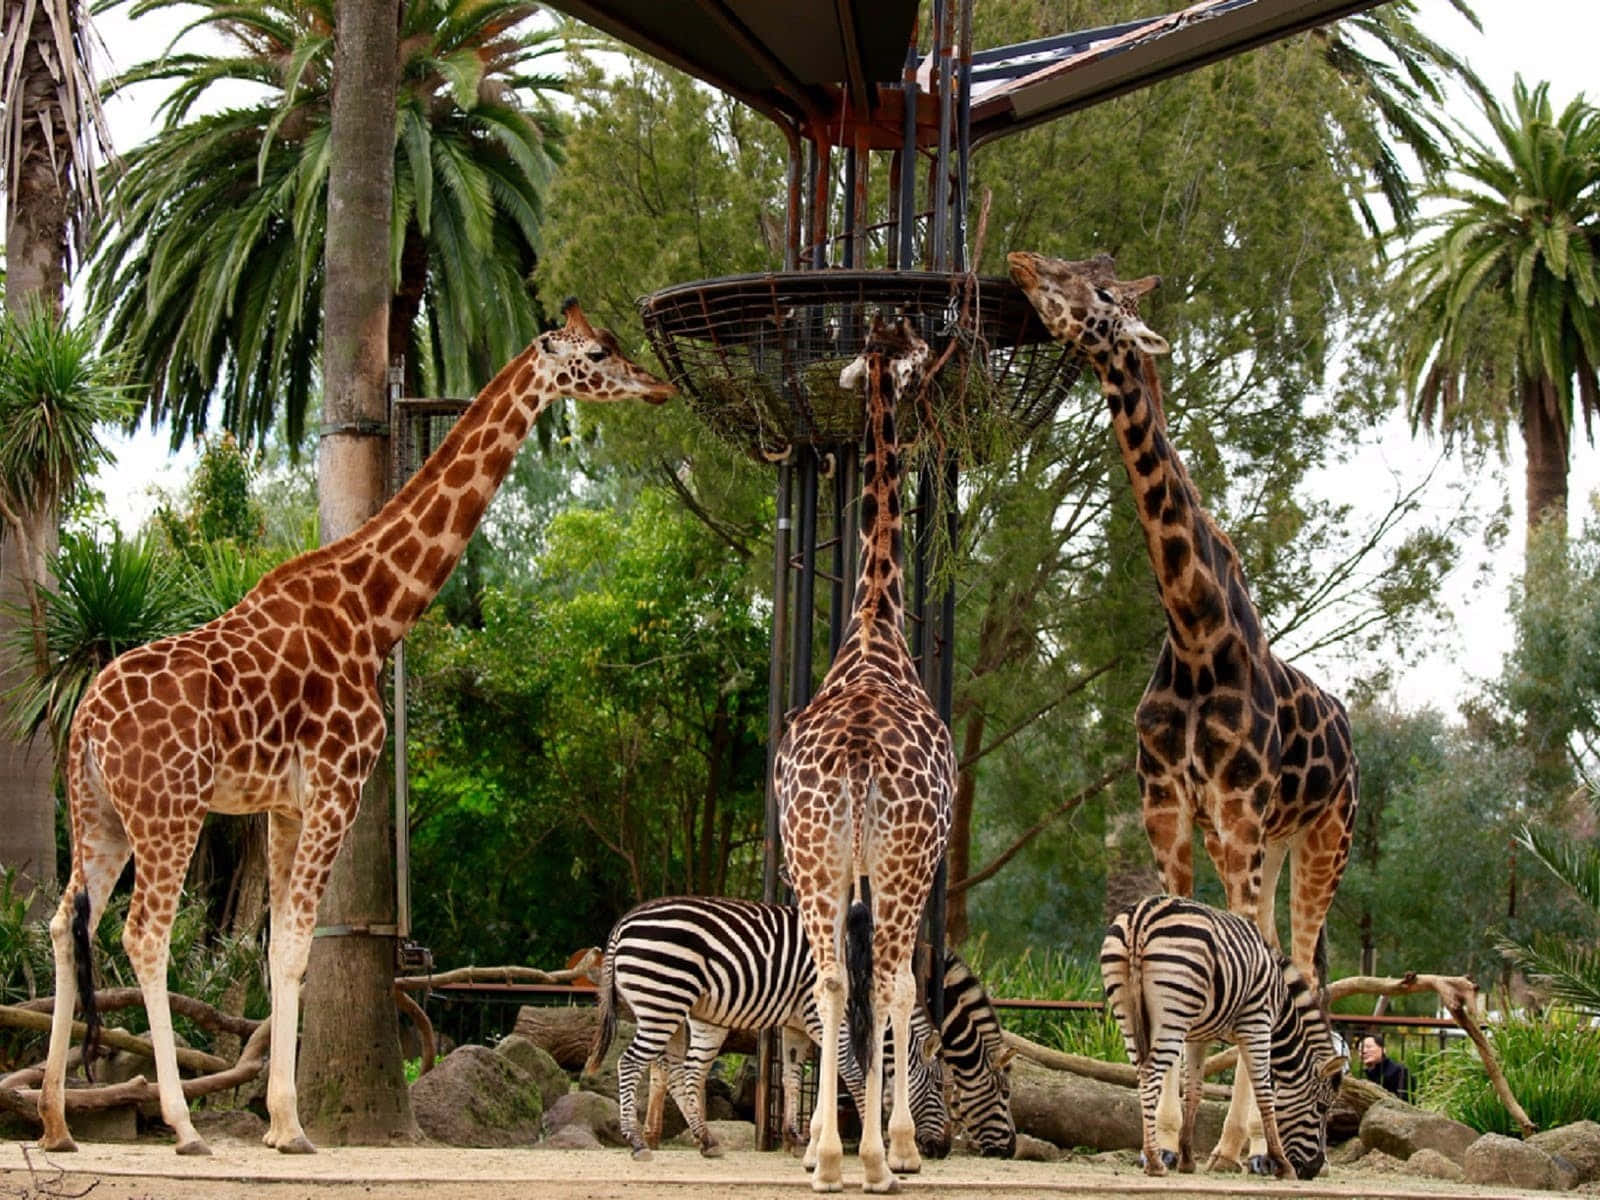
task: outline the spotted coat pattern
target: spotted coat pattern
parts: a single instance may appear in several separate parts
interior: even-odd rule
[[[1272,946],[1279,945],[1273,908],[1277,880],[1286,857],[1291,862],[1291,958],[1313,984],[1319,979],[1318,947],[1327,913],[1349,857],[1357,798],[1358,769],[1344,705],[1272,651],[1246,585],[1236,549],[1203,506],[1199,492],[1169,440],[1153,356],[1168,346],[1137,317],[1137,302],[1160,280],[1117,281],[1108,255],[1076,263],[1019,251],[1008,256],[1011,270],[1055,338],[1077,349],[1101,381],[1169,626],[1153,675],[1136,710],[1137,766],[1145,827],[1167,890],[1182,897],[1193,894],[1192,835],[1197,827],[1223,883],[1229,910],[1257,923]],[[1231,1120],[1218,1154],[1237,1158],[1237,1133]]]
[[[863,354],[840,375],[843,387],[867,386],[868,415],[861,501],[861,558],[851,616],[833,664],[812,701],[794,717],[777,748],[774,769],[785,861],[816,962],[816,1002],[823,1024],[819,1094],[806,1161],[815,1161],[814,1190],[839,1190],[842,1159],[836,1115],[838,1035],[847,995],[840,957],[845,911],[857,878],[869,880],[872,911],[872,1008],[877,1028],[867,1080],[867,1111],[876,1111],[882,1096],[883,1019],[888,1013],[897,1056],[908,1052],[910,1015],[916,996],[911,963],[917,928],[948,836],[955,769],[952,739],[920,682],[903,633],[901,471],[894,425],[895,399],[917,394],[929,362],[929,348],[902,319],[893,329],[876,321]],[[894,1076],[888,1154],[876,1122],[868,1122],[860,1148],[867,1191],[888,1191],[898,1187],[894,1171],[915,1171],[920,1165],[906,1093],[907,1064],[899,1059]]]
[[[269,814],[271,1045],[266,1143],[285,1152],[311,1152],[296,1112],[295,1053],[299,995],[318,907],[333,863],[386,736],[378,679],[384,658],[444,584],[539,412],[555,398],[665,400],[675,389],[627,360],[607,331],[592,328],[575,301],[568,301],[564,328],[542,335],[495,376],[466,410],[440,447],[390,502],[353,533],[272,570],[235,608],[197,629],[128,651],[107,666],[87,690],[72,724],[66,766],[73,860],[60,907],[51,924],[56,970],[56,1001],[40,1108],[45,1149],[73,1149],[64,1114],[65,1068],[75,1001],[73,915],[82,906],[92,930],[126,861],[135,859],[135,881],[123,938],[149,1013],[163,1117],[176,1132],[178,1153],[208,1153],[190,1120],[179,1082],[165,981],[171,929],[186,868],[207,812]]]

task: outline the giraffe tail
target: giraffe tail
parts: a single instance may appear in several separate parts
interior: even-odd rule
[[[592,1075],[598,1072],[615,1036],[617,1020],[617,997],[615,987],[614,944],[609,944],[603,959],[598,989],[598,1000],[599,1024],[586,1061],[582,1070],[581,1075]]]
[[[873,1025],[872,1002],[872,951],[873,919],[870,908],[859,899],[851,903],[846,922],[846,962],[848,982],[847,1017],[851,1052],[864,1073],[870,1070],[870,1055]]]
[[[74,947],[76,981],[84,1016],[85,1032],[81,1055],[85,1078],[93,1083],[92,1061],[100,1040],[101,1025],[94,993],[91,945],[91,904],[87,889],[81,889],[74,896],[71,929]]]

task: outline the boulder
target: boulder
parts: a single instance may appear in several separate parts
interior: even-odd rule
[[[571,1091],[571,1078],[549,1053],[525,1038],[513,1033],[497,1044],[495,1052],[504,1056],[530,1075],[537,1083],[541,1097],[543,1110],[548,1110],[560,1097]]]
[[[1430,1148],[1424,1148],[1414,1153],[1404,1164],[1405,1173],[1459,1182],[1465,1178],[1462,1166],[1438,1151]]]
[[[1057,1162],[1062,1158],[1062,1151],[1051,1142],[1019,1132],[1016,1137],[1016,1145],[1013,1157],[1019,1161]]]
[[[1011,1107],[1017,1131],[1065,1147],[1090,1147],[1098,1150],[1139,1149],[1142,1144],[1141,1111],[1137,1090],[1019,1060],[1013,1065]],[[1196,1124],[1194,1152],[1197,1158],[1211,1150],[1220,1135],[1227,1105],[1219,1101],[1202,1101]]]
[[[1529,1144],[1567,1162],[1575,1172],[1576,1186],[1600,1180],[1600,1125],[1592,1120],[1583,1120],[1535,1134],[1527,1139]]]
[[[753,1122],[722,1120],[709,1120],[707,1126],[715,1145],[723,1151],[749,1151],[755,1149],[755,1128]],[[672,1145],[699,1150],[699,1145],[686,1129],[671,1140]]]
[[[1436,1150],[1460,1164],[1467,1149],[1480,1136],[1471,1127],[1439,1114],[1416,1108],[1398,1101],[1384,1101],[1372,1105],[1362,1117],[1359,1134],[1361,1141],[1369,1147],[1402,1160],[1409,1159],[1417,1150],[1428,1148]]]
[[[624,1144],[620,1130],[619,1113],[616,1101],[591,1091],[573,1091],[562,1097],[544,1114],[543,1127],[546,1134],[552,1136],[564,1127],[576,1125],[586,1129],[603,1145],[619,1146]]]
[[[603,1148],[600,1142],[592,1130],[582,1124],[569,1124],[556,1129],[547,1135],[539,1144],[540,1148],[551,1149],[595,1150]]]
[[[446,1145],[473,1147],[506,1147],[531,1145],[540,1137],[543,1108],[538,1082],[509,1059],[481,1045],[462,1045],[411,1086],[411,1102],[418,1125],[427,1136]]]
[[[1497,1134],[1485,1134],[1474,1142],[1466,1151],[1464,1164],[1465,1180],[1470,1183],[1532,1189],[1553,1189],[1561,1185],[1556,1166],[1551,1156],[1543,1150],[1519,1139]]]

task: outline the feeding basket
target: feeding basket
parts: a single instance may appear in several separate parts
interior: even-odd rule
[[[864,435],[863,394],[839,387],[839,373],[861,351],[875,313],[907,316],[938,358],[953,338],[957,343],[922,405],[899,415],[904,438],[916,437],[924,410],[933,417],[944,440],[971,462],[997,437],[1023,435],[1050,417],[1079,374],[1080,360],[1051,338],[1019,287],[1008,279],[928,272],[818,270],[728,277],[677,285],[640,300],[645,329],[670,376],[706,425],[725,441],[758,458],[777,459],[794,446],[854,444]]]

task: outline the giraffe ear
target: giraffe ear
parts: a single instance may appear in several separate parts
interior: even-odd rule
[[[854,391],[860,388],[866,380],[866,357],[864,353],[854,358],[841,372],[839,379],[839,386],[848,391]]]

